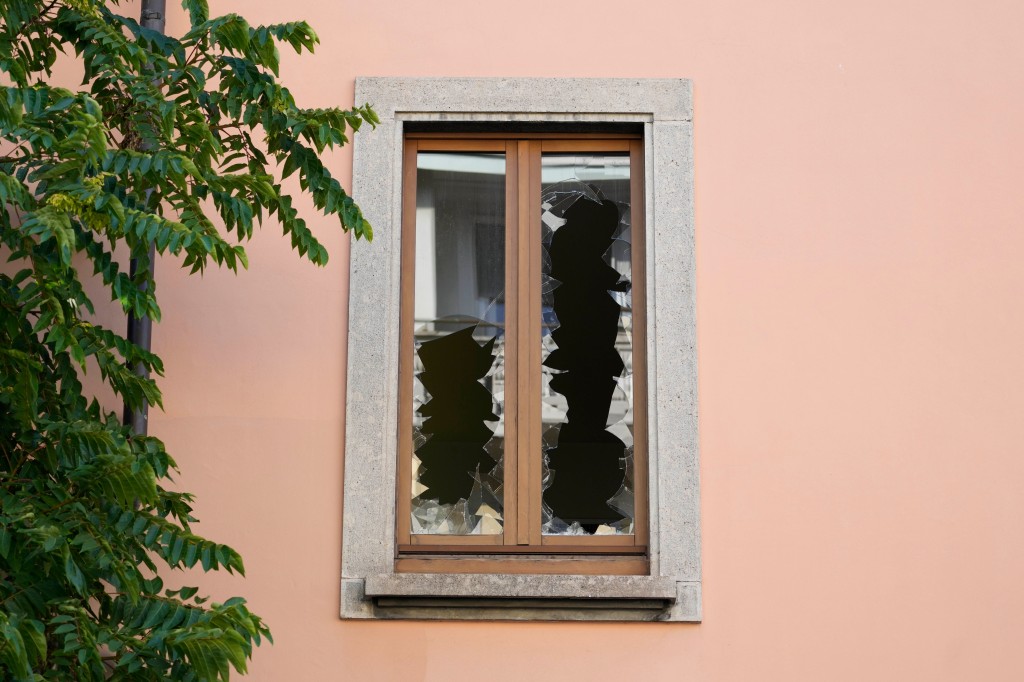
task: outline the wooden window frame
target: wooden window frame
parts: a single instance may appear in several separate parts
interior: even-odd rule
[[[647,509],[646,348],[643,149],[642,134],[605,133],[571,134],[533,133],[423,133],[406,133],[403,148],[401,291],[398,414],[400,428],[396,483],[395,571],[432,573],[471,572],[643,575],[649,574]],[[634,533],[629,535],[597,535],[575,536],[543,535],[541,531],[541,347],[531,341],[541,336],[541,247],[538,230],[541,223],[541,160],[544,153],[622,153],[630,155],[631,253],[633,317],[634,507]],[[506,161],[505,337],[508,341],[505,350],[505,461],[503,533],[491,535],[412,534],[410,527],[412,462],[413,312],[415,280],[417,153],[457,151],[503,153]],[[531,396],[529,404],[523,405],[522,396]]]

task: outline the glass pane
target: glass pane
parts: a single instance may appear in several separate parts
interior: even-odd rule
[[[501,534],[503,525],[504,385],[505,161],[504,154],[466,153],[418,153],[415,242],[413,440],[411,528],[413,534]]]
[[[633,534],[634,517],[632,330],[630,195],[629,154],[585,154],[545,154],[542,158],[542,217],[539,236],[542,240],[542,310],[543,534],[554,535]]]

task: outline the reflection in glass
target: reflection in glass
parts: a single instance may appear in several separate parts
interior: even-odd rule
[[[418,153],[415,248],[413,433],[411,528],[413,534],[500,534],[502,530],[504,409],[505,158],[503,154],[464,153]]]
[[[542,218],[540,228],[542,243],[542,367],[543,476],[542,532],[551,535],[633,534],[634,491],[632,392],[632,307],[630,253],[630,197],[629,158],[627,154],[543,154],[542,159]]]

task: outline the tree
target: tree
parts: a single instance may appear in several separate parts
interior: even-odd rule
[[[303,109],[278,79],[279,43],[297,51],[312,50],[319,39],[305,22],[253,27],[235,13],[210,19],[206,0],[184,0],[192,26],[181,38],[165,37],[118,13],[117,0],[0,0],[0,60],[6,83],[0,90],[0,250],[8,260],[0,285],[0,678],[20,680],[227,680],[231,670],[244,671],[253,648],[270,632],[238,597],[218,605],[199,596],[196,588],[165,590],[158,572],[186,567],[243,572],[242,559],[234,550],[193,533],[192,496],[164,488],[176,465],[158,438],[134,434],[83,389],[81,373],[95,370],[131,410],[161,403],[160,390],[147,373],[163,374],[159,357],[92,321],[89,292],[108,291],[127,314],[160,320],[150,249],[198,274],[211,264],[235,270],[248,265],[242,244],[265,219],[280,223],[299,254],[322,266],[329,255],[301,218],[281,182],[293,173],[320,212],[337,217],[342,228],[369,240],[373,232],[357,206],[322,164],[322,154],[347,142],[346,132],[378,121],[370,106],[347,109]],[[77,59],[85,73],[77,92],[48,84],[57,59]],[[114,254],[129,255],[138,262],[134,272],[126,272]]]

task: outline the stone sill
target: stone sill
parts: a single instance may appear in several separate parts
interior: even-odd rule
[[[444,620],[659,621],[696,622],[700,620],[699,584],[676,582],[670,578],[643,576],[578,576],[499,574],[381,574],[362,579],[344,579],[342,585],[343,600],[342,618]]]
[[[524,599],[650,599],[676,601],[676,581],[666,578],[643,576],[606,576],[503,574],[447,574],[404,573],[394,574],[370,575],[365,582],[366,597],[438,597]]]

